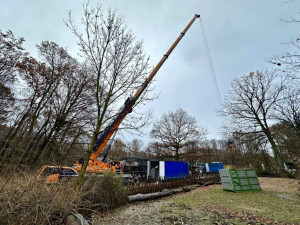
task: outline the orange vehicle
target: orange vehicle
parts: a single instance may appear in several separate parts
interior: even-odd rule
[[[111,144],[107,147],[105,155],[101,161],[97,160],[97,158],[113,135],[115,136],[116,131],[118,130],[119,126],[127,115],[132,111],[135,104],[137,100],[143,92],[147,87],[155,75],[163,64],[182,38],[193,23],[200,15],[195,14],[195,15],[169,49],[146,79],[133,96],[128,98],[125,102],[120,111],[116,116],[108,127],[101,133],[96,141],[85,172],[92,173],[102,173],[106,171],[112,171],[118,173],[120,165],[114,165],[106,163],[105,159],[110,148]],[[78,172],[80,172],[83,166],[84,161],[81,159],[73,165],[73,169]],[[50,181],[57,182],[62,175],[55,171],[51,174],[52,178],[48,180]],[[66,171],[72,167],[64,167]],[[44,166],[44,171],[47,167],[49,168],[51,166]],[[44,173],[41,170],[40,173]],[[56,167],[59,168],[64,168],[62,167]]]
[[[42,180],[46,183],[56,183],[60,180],[64,178],[75,177],[73,176],[78,176],[78,171],[71,167],[64,167],[56,166],[44,165],[46,166],[42,166],[39,171],[37,176],[37,180]]]

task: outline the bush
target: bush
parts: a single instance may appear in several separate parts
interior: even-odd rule
[[[89,176],[85,181],[82,190],[86,194],[84,198],[87,201],[93,206],[93,210],[107,210],[115,208],[126,203],[127,199],[127,193],[126,189],[123,185],[120,177],[114,173],[110,172],[101,175],[103,176],[95,175]]]

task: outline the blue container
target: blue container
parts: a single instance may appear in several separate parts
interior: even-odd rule
[[[184,162],[172,161],[164,161],[164,171],[165,169],[164,177],[169,179],[176,178],[186,177],[189,176],[189,168],[188,164]]]
[[[153,180],[156,180],[157,178],[164,179],[174,179],[188,177],[190,176],[190,167],[188,163],[181,161],[148,161],[147,164],[147,177]]]
[[[201,165],[203,168],[203,172],[205,172],[218,173],[220,169],[224,169],[223,163],[221,162],[211,162],[209,163],[202,163]]]

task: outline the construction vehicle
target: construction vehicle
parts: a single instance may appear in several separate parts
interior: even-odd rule
[[[45,183],[57,183],[59,179],[60,180],[61,180],[65,178],[69,178],[71,177],[78,176],[78,171],[75,169],[71,167],[64,167],[56,166],[44,165],[46,166],[42,166],[39,171],[37,176],[37,180],[43,179]]]
[[[110,148],[111,143],[106,150],[105,155],[101,161],[96,159],[103,150],[113,135],[115,136],[116,131],[118,130],[119,126],[128,114],[132,111],[134,106],[138,99],[149,84],[155,75],[174,49],[190,27],[196,19],[201,16],[196,14],[195,15],[169,49],[146,79],[133,96],[128,98],[116,116],[112,121],[99,136],[94,145],[92,154],[90,156],[86,172],[91,173],[96,173],[100,174],[106,171],[118,172],[119,165],[112,165],[105,162],[106,157]],[[48,176],[45,181],[49,183],[54,183],[58,181],[63,175],[65,173],[64,170],[69,170],[71,169],[76,171],[76,174],[72,175],[73,176],[80,172],[84,164],[84,160],[80,160],[74,164],[73,167],[64,167],[46,166],[42,167],[39,173],[39,178],[46,169],[52,169],[51,180]]]

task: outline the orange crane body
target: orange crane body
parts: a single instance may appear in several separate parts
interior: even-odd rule
[[[126,116],[126,115],[132,111],[134,104],[139,97],[146,88],[160,68],[174,49],[182,38],[193,23],[200,15],[196,14],[185,28],[181,33],[180,35],[172,45],[167,52],[159,62],[153,70],[146,79],[144,83],[142,85],[136,92],[132,98],[131,102],[130,107],[128,107],[121,117],[110,130],[109,132],[102,142],[101,142],[96,151],[95,151],[91,154],[90,159],[95,160],[101,152],[113,134],[118,128],[121,123]]]
[[[164,63],[182,38],[196,19],[201,15],[195,14],[191,21],[188,24],[168,50],[146,79],[133,96],[127,99],[125,103],[123,108],[108,127],[101,133],[95,143],[93,151],[90,157],[88,166],[85,172],[94,173],[102,173],[106,171],[110,171],[117,172],[117,167],[108,163],[97,160],[97,158],[104,148],[112,136],[118,129],[120,125],[127,115],[132,111],[135,104],[137,100],[143,92],[147,87],[153,78],[160,68]],[[76,162],[73,166],[78,172],[81,170],[83,163]]]

